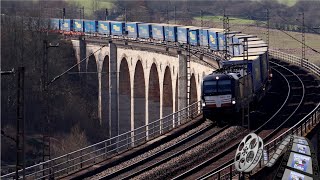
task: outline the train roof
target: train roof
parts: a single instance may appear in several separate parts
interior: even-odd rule
[[[181,27],[183,25],[171,24],[164,24],[165,26],[169,26],[176,27],[174,26],[178,27]]]
[[[127,22],[121,21],[110,21],[108,22],[117,23],[125,23]]]
[[[234,77],[228,74],[222,73],[220,73],[212,72],[211,74],[204,76],[203,81],[218,80],[228,80],[233,78]]]
[[[235,56],[237,57],[233,57],[229,60],[225,62],[243,61],[243,56]],[[250,61],[255,60],[260,56],[256,55],[251,55],[253,56],[249,56],[248,59],[249,61],[252,60]]]
[[[207,27],[199,27],[199,30],[209,30],[211,28]]]
[[[230,31],[225,34],[231,34],[229,35],[235,34],[232,36],[236,36],[236,34],[242,33],[240,31]]]
[[[223,29],[217,28],[209,28],[209,30],[217,32],[224,32]]]
[[[184,28],[195,29],[199,29],[197,27],[193,26],[180,26],[180,28]]]
[[[149,23],[145,23],[142,22],[138,24],[145,25],[160,25],[162,24]]]
[[[243,39],[244,38],[256,38],[258,37],[254,35],[242,34],[244,33],[239,33],[235,35],[235,37]]]
[[[144,23],[142,22],[126,22],[129,23]]]
[[[167,24],[161,23],[148,23],[148,24],[162,26],[167,26]]]

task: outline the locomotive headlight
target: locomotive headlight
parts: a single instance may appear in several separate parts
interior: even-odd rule
[[[232,100],[232,104],[236,104],[236,101],[234,100]]]
[[[202,107],[205,107],[206,104],[204,103],[206,102],[202,102]]]

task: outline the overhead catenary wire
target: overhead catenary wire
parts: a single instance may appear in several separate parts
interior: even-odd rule
[[[282,32],[290,37],[295,40],[302,44],[303,42],[294,37],[288,33],[280,29],[276,29]],[[309,48],[315,52],[320,54],[320,51],[317,50],[305,44],[305,46]]]
[[[277,29],[275,30],[278,30],[282,32],[290,37],[298,42],[302,44],[303,42],[294,37],[285,31],[280,29],[275,28]],[[315,52],[320,54],[320,51],[319,51],[315,49],[310,46],[309,47],[306,43],[305,46],[309,48]],[[262,22],[261,20],[261,23],[266,24],[266,22]],[[249,26],[243,29],[242,30],[242,31],[247,28],[249,27]]]
[[[62,73],[56,76],[50,81],[48,82],[48,86],[54,82],[55,81],[62,77],[62,76],[66,74],[74,68],[86,60],[91,56],[98,52],[99,51],[104,47],[107,45],[102,45],[100,48],[93,52],[88,56],[84,58],[77,63],[72,66]]]
[[[292,22],[291,22],[288,20],[287,20],[278,14],[275,14],[279,17],[280,17],[281,20],[286,22],[290,24],[292,24]],[[312,28],[309,26],[305,24],[303,25],[314,32],[314,33],[319,34],[320,34],[319,32],[318,32],[313,28]],[[299,19],[296,19],[297,22],[302,23]]]

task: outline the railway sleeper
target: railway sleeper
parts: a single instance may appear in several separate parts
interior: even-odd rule
[[[305,83],[305,87],[308,88],[315,88],[320,89],[320,85],[316,82],[311,83],[306,85]]]
[[[290,82],[290,87],[291,89],[296,88],[296,89],[301,88],[302,90],[302,86],[300,82],[292,82],[291,84]]]
[[[308,101],[303,103],[304,106],[311,105],[314,107],[318,104],[319,101]]]
[[[318,103],[308,102],[304,102],[302,108],[301,106],[301,110],[306,110],[307,108],[308,112],[310,112],[310,110],[314,109],[317,104]]]
[[[320,94],[316,93],[309,93],[305,95],[305,99],[308,103],[309,101],[312,102],[320,102]]]

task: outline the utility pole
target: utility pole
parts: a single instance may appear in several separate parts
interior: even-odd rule
[[[44,40],[43,43],[44,52],[44,56],[42,66],[43,64],[42,71],[42,79],[41,77],[42,84],[43,102],[43,112],[44,116],[43,129],[43,162],[50,160],[51,160],[51,123],[49,117],[49,86],[48,67],[48,49],[51,47],[58,47],[58,43],[57,45],[51,45],[51,43],[48,44],[47,40]],[[49,174],[51,174],[51,170],[50,167],[43,167],[45,168],[49,168]],[[44,176],[46,172],[47,171],[43,171]]]
[[[62,14],[63,22],[66,16],[66,12],[65,8],[63,8],[63,12]]]
[[[245,87],[249,84],[249,80],[248,63],[249,56],[248,47],[248,39],[246,36],[243,41],[243,60],[244,64],[242,65],[244,66],[243,71],[247,72],[246,73],[246,77],[244,78],[244,82],[243,86]],[[248,129],[250,129],[250,125],[249,112],[250,112],[249,105],[250,105],[249,100],[250,97],[248,96],[252,93],[249,91],[245,92],[244,93],[244,95],[245,99],[241,106],[242,110],[242,126],[245,126],[245,113],[247,108],[247,125]],[[244,89],[244,91],[245,91],[248,89]],[[244,75],[244,72],[243,73]]]
[[[190,43],[188,43],[187,48],[187,106],[190,106],[191,104],[191,47]],[[188,39],[190,39],[190,32],[192,31],[196,31],[194,30],[189,30],[187,33]],[[188,108],[188,112],[190,112],[189,110]]]
[[[84,5],[82,8],[82,19],[84,19],[84,11],[85,13],[84,9]]]
[[[48,86],[47,88],[48,80],[48,44],[47,40],[45,40],[43,41],[44,51],[44,56],[42,66],[43,64],[42,71],[42,81],[43,105],[44,120],[43,127],[43,162],[44,162],[51,159],[50,148],[50,123],[48,113],[49,108],[48,105]]]
[[[269,45],[270,41],[269,40],[270,36],[269,38],[270,34],[270,21],[269,14],[269,10],[268,8],[266,13],[267,27],[267,35],[266,33],[267,37],[267,40],[266,38],[268,46],[267,49],[267,53],[270,53],[268,52],[269,50]]]
[[[266,13],[267,27],[266,39],[267,43],[267,59],[269,59],[269,50],[270,36],[270,20],[269,15],[269,11],[268,7]]]
[[[125,9],[125,21],[127,24],[127,9],[125,7],[124,11]]]
[[[200,10],[201,23],[201,27],[203,27],[203,12],[204,11]]]
[[[169,13],[167,8],[166,10],[166,14],[167,24],[169,24]]]
[[[225,60],[229,59],[228,58],[228,49],[229,45],[228,47],[229,35],[230,28],[229,23],[229,18],[225,13],[225,9],[224,11],[223,20],[223,24],[224,36],[225,34],[224,39],[224,49],[225,47],[224,52]]]
[[[191,95],[190,93],[191,89],[191,80],[190,82],[191,78],[191,54],[190,49],[191,51],[190,47],[191,49],[190,45],[191,46],[189,42],[188,47],[188,51],[187,66],[187,96],[188,100],[187,101],[187,105],[189,106],[191,102],[190,101],[191,97],[190,99]]]
[[[23,169],[22,170],[22,179],[25,179],[25,125],[24,116],[25,112],[24,105],[24,76],[25,74],[24,67],[18,67],[18,69],[16,72],[13,68],[11,71],[0,71],[1,76],[4,75],[15,75],[17,72],[17,89],[16,93],[17,97],[17,109],[16,114],[17,112],[16,127],[16,138],[14,138],[5,134],[5,132],[1,130],[1,135],[2,135],[12,140],[16,143],[16,160],[15,175],[15,179],[19,179],[19,170]]]
[[[166,47],[166,52],[170,51],[169,50],[169,46],[168,48],[169,42],[166,36],[170,37],[169,36],[168,30],[169,26],[167,25],[165,28],[165,32],[163,33],[165,33]],[[166,20],[167,20],[167,24],[169,24],[169,15],[168,6],[166,12],[167,17]]]
[[[106,7],[105,14],[105,19],[107,22],[108,18],[109,12],[108,14],[108,9]]]
[[[306,49],[305,40],[305,27],[304,16],[304,12],[301,13],[302,17],[302,25],[301,29],[302,41],[302,54],[301,65],[303,68],[303,62],[306,58],[305,57],[305,47]]]
[[[176,6],[174,6],[174,21],[176,25]]]
[[[201,29],[203,27],[203,12],[204,11],[200,10],[201,24]],[[201,45],[203,46],[203,29],[200,30],[201,35],[200,36]],[[201,59],[204,53],[204,49],[205,48],[201,47],[201,51],[202,49],[201,54]]]
[[[25,130],[24,111],[24,76],[25,70],[24,72],[24,67],[20,67],[18,68],[17,87],[17,123],[16,142],[17,153],[16,156],[16,179],[19,179],[19,169],[23,169],[22,174],[23,172],[23,179],[25,179]]]
[[[25,74],[24,67],[18,67],[17,76],[17,106],[17,110],[16,131],[16,137],[15,139],[11,137],[7,136],[9,138],[16,142],[16,159],[15,178],[19,180],[19,170],[22,169],[22,178],[25,179],[25,126],[24,115],[25,111],[24,106],[24,76]],[[1,71],[1,75],[12,75],[17,73],[13,70],[11,71]],[[4,135],[4,133],[2,130],[1,134]]]

